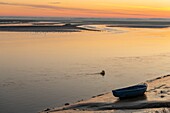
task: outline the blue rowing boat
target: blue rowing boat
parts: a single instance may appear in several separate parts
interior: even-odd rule
[[[146,93],[147,88],[147,84],[138,84],[140,85],[136,85],[124,88],[113,90],[112,91],[112,92],[115,97],[124,98],[136,97],[139,96],[144,95],[145,91]]]

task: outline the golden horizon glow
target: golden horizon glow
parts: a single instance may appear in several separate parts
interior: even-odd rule
[[[23,1],[15,0],[8,0],[4,1],[0,0],[0,7],[4,10],[0,10],[0,16],[42,16],[63,17],[108,17],[135,18],[170,18],[170,1],[168,0],[148,0],[150,1],[138,0],[134,1],[128,0],[88,0],[84,1],[80,0],[64,0],[60,1],[60,0],[56,1],[52,0],[45,0],[43,1],[39,0],[33,1],[35,0],[21,0]]]

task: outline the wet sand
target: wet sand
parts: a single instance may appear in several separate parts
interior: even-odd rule
[[[166,75],[166,76],[159,77],[155,79],[149,80],[144,83],[147,83],[148,84],[147,93],[146,91],[145,95],[140,97],[122,100],[119,100],[119,98],[114,97],[111,92],[103,94],[101,94],[97,96],[93,96],[91,99],[87,100],[83,100],[76,103],[71,104],[67,103],[63,106],[58,108],[48,108],[41,112],[42,113],[70,113],[74,112],[79,113],[94,113],[92,112],[103,113],[111,112],[118,113],[116,112],[127,113],[127,112],[131,113],[136,112],[134,113],[141,112],[148,112],[169,113],[170,111],[170,75]]]

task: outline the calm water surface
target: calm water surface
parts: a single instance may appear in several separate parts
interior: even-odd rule
[[[0,32],[0,113],[34,113],[42,110],[48,107],[62,106],[65,102],[74,102],[81,99],[87,99],[94,95],[106,92],[111,92],[112,89],[138,83],[162,75],[170,73],[170,28],[162,29],[142,29],[116,28],[108,29],[107,27],[107,32],[90,32],[68,33],[38,33]],[[106,72],[106,76],[94,75],[93,73],[99,72],[104,69]]]

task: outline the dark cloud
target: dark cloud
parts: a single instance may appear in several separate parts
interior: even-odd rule
[[[31,7],[36,8],[51,9],[65,11],[81,11],[83,13],[89,13],[100,14],[98,13],[103,14],[110,14],[115,15],[113,14],[125,15],[129,15],[133,16],[131,15],[138,16],[152,16],[154,15],[150,15],[139,13],[131,13],[129,12],[131,11],[125,10],[126,12],[128,11],[129,13],[124,13],[111,11],[97,10],[91,9],[75,8],[64,7],[49,5],[42,5],[30,4],[16,3],[0,2],[0,5],[4,5],[19,6]],[[55,2],[53,3],[58,3],[58,4],[61,2]]]

